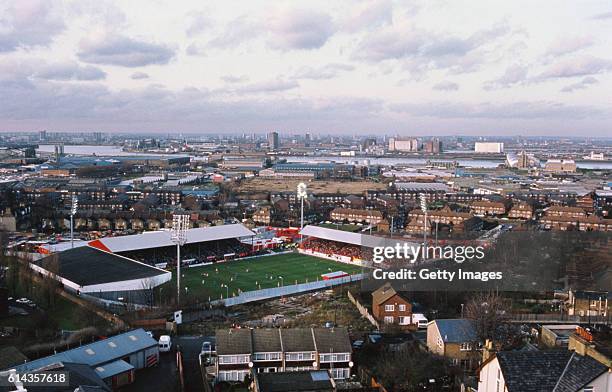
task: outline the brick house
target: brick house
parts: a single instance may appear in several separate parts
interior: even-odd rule
[[[480,358],[480,350],[478,346],[478,339],[475,327],[472,321],[467,319],[438,319],[429,323],[427,329],[427,348],[432,353],[449,359],[451,363],[464,369],[472,369],[477,365]]]
[[[514,204],[509,212],[508,217],[512,219],[531,219],[534,213],[533,208],[531,205],[527,203],[520,202]]]
[[[506,213],[506,205],[501,202],[495,202],[487,200],[482,200],[478,201],[471,202],[471,208],[473,212],[477,215],[502,215]]]
[[[379,322],[387,324],[396,324],[404,328],[413,328],[414,326],[412,322],[412,304],[406,299],[398,293],[395,290],[391,285],[387,283],[376,290],[372,294],[372,309],[373,317]]]

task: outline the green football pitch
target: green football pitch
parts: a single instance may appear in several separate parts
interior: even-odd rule
[[[278,255],[232,261],[191,268],[182,268],[181,273],[181,286],[188,297],[195,296],[204,300],[212,300],[235,296],[242,292],[293,284],[310,282],[320,280],[322,274],[339,271],[343,271],[349,274],[361,273],[361,267],[296,253],[287,253]],[[173,272],[173,281],[177,278]]]

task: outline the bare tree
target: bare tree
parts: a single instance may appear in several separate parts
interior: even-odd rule
[[[508,346],[516,335],[513,331],[514,327],[509,323],[510,313],[510,309],[507,302],[499,294],[492,292],[486,293],[477,293],[467,303],[465,309],[465,314],[467,318],[473,321],[479,343],[481,344],[490,339],[496,346]]]

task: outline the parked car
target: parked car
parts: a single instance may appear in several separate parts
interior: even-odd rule
[[[423,314],[419,313],[415,313],[412,317],[413,317],[413,323],[417,325],[417,328],[422,329],[423,329],[427,328],[428,320]]]
[[[171,339],[169,335],[161,335],[158,342],[159,351],[162,352],[167,352],[171,351],[172,344]]]
[[[28,304],[32,302],[32,301],[27,298],[23,297],[18,299],[17,298],[16,303],[23,304]]]

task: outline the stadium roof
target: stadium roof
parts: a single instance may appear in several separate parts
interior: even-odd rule
[[[413,242],[382,237],[359,233],[350,232],[346,231],[328,228],[318,226],[308,225],[301,230],[300,234],[314,237],[326,240],[335,241],[370,248],[381,246],[393,246],[398,243],[405,243],[412,244]]]
[[[110,253],[88,246],[83,246],[55,254],[44,258],[35,263],[43,269],[50,270],[50,264],[57,258],[57,270],[53,271],[60,277],[76,284],[81,287],[106,283],[155,277],[159,275],[170,274],[168,272],[128,258]]]
[[[119,252],[165,247],[174,245],[171,239],[171,231],[153,231],[140,234],[114,237],[107,237],[89,242],[90,246],[114,253]],[[245,237],[256,235],[242,224],[229,224],[231,225],[214,226],[202,228],[195,228],[187,230],[187,239],[186,244]]]

